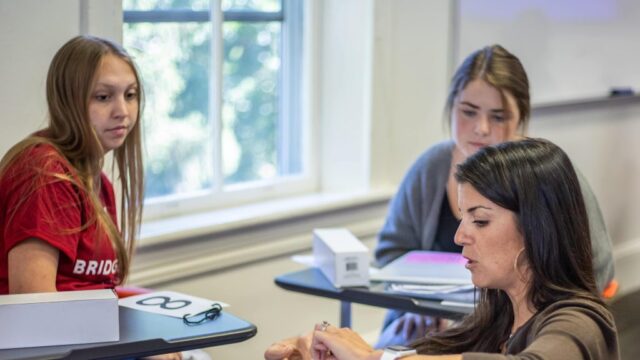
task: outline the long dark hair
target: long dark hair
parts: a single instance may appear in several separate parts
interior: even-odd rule
[[[601,303],[594,280],[588,219],[577,176],[569,158],[559,147],[548,141],[540,139],[526,139],[484,148],[458,166],[455,176],[458,182],[469,184],[482,195],[494,203],[514,213],[524,240],[524,254],[528,261],[531,274],[527,297],[538,312],[556,301],[572,297],[582,297]],[[438,354],[470,351],[497,352],[508,337],[513,321],[512,304],[504,291],[496,289],[480,289],[479,302],[474,312],[462,320],[460,324],[439,334],[432,335],[413,344],[422,353]]]

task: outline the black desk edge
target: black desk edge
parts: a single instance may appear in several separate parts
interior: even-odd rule
[[[396,294],[392,294],[379,291],[372,291],[367,287],[334,288],[317,268],[306,269],[281,275],[273,279],[277,286],[287,290],[349,302],[386,308],[403,310],[409,312],[420,313],[452,319],[460,319],[474,310],[470,307],[463,307],[444,305],[438,300],[418,299]]]

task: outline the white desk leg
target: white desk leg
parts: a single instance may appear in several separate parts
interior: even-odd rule
[[[340,322],[340,327],[351,327],[351,303],[346,301],[341,301]]]

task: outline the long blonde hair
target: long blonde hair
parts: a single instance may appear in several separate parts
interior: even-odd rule
[[[80,231],[97,222],[98,232],[105,232],[117,253],[119,281],[123,283],[129,273],[131,256],[133,252],[142,214],[144,186],[140,122],[143,97],[142,84],[137,70],[131,58],[121,46],[108,40],[91,36],[77,36],[70,40],[57,51],[49,67],[46,86],[46,92],[49,114],[49,126],[37,135],[30,136],[10,149],[0,162],[0,174],[3,174],[10,164],[26,150],[39,144],[49,144],[61,153],[78,175],[77,179],[67,174],[54,174],[51,181],[69,181],[83,193],[89,201],[94,216],[87,216],[86,222],[74,231]],[[89,120],[88,108],[98,69],[104,57],[109,54],[114,55],[129,64],[135,76],[139,91],[137,120],[121,147],[114,150],[112,172],[117,168],[121,188],[120,215],[120,232],[102,205],[98,195],[99,181],[104,161],[104,150]],[[35,178],[33,188],[37,186]]]

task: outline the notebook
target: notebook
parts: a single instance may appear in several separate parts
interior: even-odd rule
[[[445,285],[441,284],[436,285],[432,284],[419,284],[388,282],[385,291],[388,292],[402,295],[406,295],[415,298],[423,298],[431,300],[437,300],[468,304],[474,304],[476,299],[475,287],[472,285],[455,285],[449,284]]]
[[[407,253],[398,258],[377,271],[372,271],[369,278],[373,281],[379,281],[409,283],[424,284],[449,284],[466,285],[471,284],[471,274],[465,267],[466,260],[460,254],[445,252],[413,250]]]

